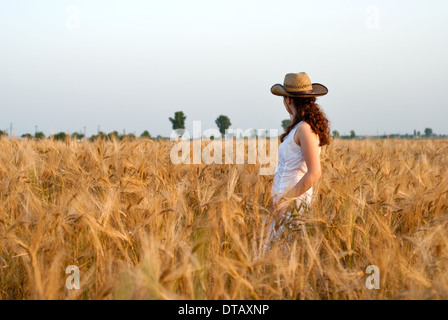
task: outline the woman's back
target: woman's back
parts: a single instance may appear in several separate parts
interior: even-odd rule
[[[296,185],[296,184],[308,170],[303,154],[302,149],[294,140],[295,133],[298,127],[303,121],[300,121],[289,133],[279,147],[278,164],[275,170],[275,174],[272,189],[272,193],[274,197],[274,200],[277,200],[277,195],[281,195]],[[310,199],[312,195],[312,187],[303,195],[302,200],[306,197],[308,193]],[[321,151],[321,147],[319,145],[319,155]]]

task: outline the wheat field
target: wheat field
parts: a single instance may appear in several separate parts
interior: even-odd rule
[[[291,230],[268,250],[264,245],[270,205],[270,192],[273,176],[260,176],[258,165],[220,165],[212,164],[176,165],[170,162],[170,152],[173,142],[142,139],[117,141],[86,141],[18,140],[2,138],[0,161],[0,299],[448,299],[448,144],[448,140],[335,140],[321,152],[322,177],[313,188],[315,196],[313,206],[301,217],[304,227],[299,230]],[[80,289],[66,289],[66,268],[72,264],[80,268]],[[380,269],[380,289],[366,289],[366,268],[374,264]]]

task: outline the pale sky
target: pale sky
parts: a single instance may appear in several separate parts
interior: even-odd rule
[[[79,131],[85,126],[89,137],[98,130],[140,133],[146,129],[153,135],[169,136],[172,127],[168,119],[177,111],[183,111],[187,117],[187,129],[191,131],[193,121],[202,121],[202,129],[215,128],[215,119],[221,114],[229,116],[233,128],[281,129],[281,120],[288,118],[280,97],[271,95],[270,88],[274,83],[282,83],[285,73],[307,71],[312,81],[328,86],[329,94],[317,100],[331,121],[331,129],[347,135],[352,129],[361,136],[388,133],[412,133],[414,129],[423,132],[428,126],[436,133],[448,134],[448,99],[446,95],[448,82],[448,2],[443,0],[419,1],[404,0],[392,1],[345,0],[341,1],[267,1],[231,0],[225,1],[61,0],[0,0],[0,130],[8,130],[12,121],[14,134],[34,133],[35,126],[46,134]]]

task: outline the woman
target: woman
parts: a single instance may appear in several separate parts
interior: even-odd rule
[[[272,197],[274,208],[274,221],[271,225],[270,232],[270,239],[274,238],[284,231],[283,224],[290,222],[291,210],[291,200],[294,200],[299,214],[311,204],[313,191],[311,186],[321,178],[320,153],[321,147],[330,143],[330,135],[329,122],[317,103],[315,98],[329,93],[326,87],[318,83],[312,84],[307,74],[302,72],[286,74],[283,85],[277,84],[272,87],[271,91],[274,95],[283,96],[283,103],[290,116],[291,123],[286,129],[284,134],[280,136],[281,142],[279,149],[279,161],[275,171],[274,180],[272,188]]]

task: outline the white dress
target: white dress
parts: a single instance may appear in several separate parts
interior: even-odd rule
[[[302,121],[294,127],[279,146],[278,159],[278,164],[275,170],[274,179],[271,194],[272,199],[274,203],[279,200],[280,196],[296,185],[305,174],[308,171],[306,163],[303,155],[301,146],[297,145],[294,140],[294,136],[298,126]],[[312,187],[303,194],[297,198],[296,202],[297,208],[300,208],[302,203],[302,211],[305,205],[310,205],[312,199],[313,191]],[[274,230],[275,224],[273,223],[270,228],[270,233],[275,232]],[[291,216],[289,211],[287,214],[287,219]],[[319,145],[319,156],[321,152],[321,148]],[[283,227],[281,227],[281,228],[283,232]]]

